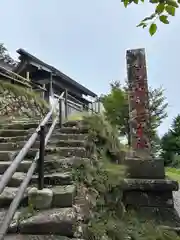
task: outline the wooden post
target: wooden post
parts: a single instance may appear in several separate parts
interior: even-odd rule
[[[131,148],[135,151],[137,156],[144,158],[150,157],[151,149],[149,129],[150,129],[149,103],[148,91],[147,76],[146,66],[145,53],[145,49],[135,49],[131,50],[128,50],[126,54],[127,64],[128,85],[129,89],[129,124],[131,141]]]
[[[29,71],[27,71],[26,74],[26,78],[29,82]]]

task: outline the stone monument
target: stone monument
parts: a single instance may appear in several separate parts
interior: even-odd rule
[[[176,214],[174,210],[174,205],[172,192],[178,190],[178,183],[172,180],[166,179],[165,174],[164,162],[160,159],[153,158],[151,154],[151,142],[149,128],[150,130],[150,121],[149,104],[148,89],[146,65],[145,54],[145,49],[134,49],[132,50],[127,50],[126,56],[127,64],[127,70],[129,93],[129,123],[131,139],[131,147],[135,153],[133,157],[126,157],[125,162],[128,174],[127,179],[125,179],[124,192],[124,201],[126,208],[134,208],[143,213],[152,215],[153,213],[162,215],[164,221],[174,218],[176,223]]]
[[[137,157],[149,158],[151,154],[150,132],[148,131],[150,128],[149,101],[148,93],[147,74],[146,68],[145,51],[144,49],[136,49],[134,50],[128,50],[126,55],[127,63],[128,84],[129,94],[129,124],[130,128],[131,144],[132,148],[136,153]]]

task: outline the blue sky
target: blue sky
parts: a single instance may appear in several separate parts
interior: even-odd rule
[[[165,26],[159,23],[159,30],[155,37],[150,37],[147,30],[143,30],[136,27],[140,20],[150,14],[153,8],[152,4],[142,4],[138,6],[134,5],[125,9],[119,0],[33,0],[1,0],[1,35],[0,42],[3,42],[9,50],[13,57],[16,57],[16,50],[21,47],[62,71],[82,84],[99,94],[108,92],[109,88],[109,83],[113,80],[121,80],[123,82],[126,76],[126,63],[125,59],[126,49],[143,47],[146,49],[146,53],[148,68],[148,76],[149,84],[153,87],[158,87],[162,85],[165,89],[165,93],[169,104],[168,112],[169,116],[159,129],[159,133],[163,134],[171,124],[173,117],[180,113],[180,107],[178,98],[180,94],[178,86],[180,65],[179,61],[180,51],[180,14],[180,10],[177,11],[177,16],[171,19],[171,25]]]

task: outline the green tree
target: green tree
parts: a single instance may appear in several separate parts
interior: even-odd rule
[[[179,6],[180,4],[180,0],[150,0],[149,2],[154,5],[154,11],[150,16],[146,17],[139,23],[138,27],[142,27],[144,28],[149,27],[149,32],[152,36],[153,35],[155,34],[157,30],[157,26],[156,21],[158,20],[163,23],[165,24],[169,24],[168,16],[175,16],[176,12],[176,10]],[[125,7],[127,7],[132,4],[138,4],[144,2],[144,0],[121,0]]]
[[[111,85],[111,89],[110,93],[101,97],[103,103],[106,111],[106,114],[111,123],[117,126],[119,130],[120,134],[120,135],[125,136],[128,138],[128,143],[130,146],[129,115],[128,93],[128,89],[126,84],[124,87],[119,83],[121,82],[113,82]],[[167,113],[166,110],[168,103],[167,105],[166,99],[164,95],[164,90],[160,87],[161,88],[154,89],[150,88],[149,93],[150,104],[151,132],[151,137],[152,141],[156,141],[156,145],[159,144],[159,140],[157,136],[157,127],[159,127],[163,120],[163,119],[167,117]]]
[[[16,63],[14,59],[10,56],[7,49],[2,42],[1,44],[0,42],[0,60],[3,61],[8,64],[14,66]]]
[[[174,119],[171,128],[167,131],[169,132],[165,133],[161,140],[161,144],[162,152],[161,154],[164,160],[166,165],[171,165],[175,166],[180,165],[180,115],[177,115],[176,119],[175,117]]]

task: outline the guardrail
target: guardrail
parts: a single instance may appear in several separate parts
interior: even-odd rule
[[[41,90],[44,91],[46,91],[46,89],[42,87],[38,84],[37,84],[30,80],[19,75],[12,71],[1,66],[0,67],[0,76],[2,76],[13,81],[25,86],[29,88],[32,88],[32,86],[36,87]]]
[[[37,166],[38,178],[38,189],[40,190],[44,188],[44,162],[45,148],[48,142],[57,123],[59,123],[59,127],[62,128],[64,118],[67,119],[68,115],[68,107],[70,103],[70,101],[73,106],[70,106],[75,108],[71,101],[68,100],[68,92],[66,91],[61,94],[52,108],[47,114],[21,150],[20,150],[18,154],[15,158],[12,163],[2,176],[0,182],[0,194],[1,194],[16,171],[21,162],[24,158],[39,136],[40,144],[39,149],[28,171],[26,176],[21,184],[15,197],[11,203],[9,208],[0,228],[0,240],[3,240],[10,224],[24,194]],[[56,113],[51,125],[47,134],[45,136],[45,128],[49,121],[54,115]],[[65,114],[64,115],[62,107],[64,103],[65,108],[64,110]],[[56,110],[58,106],[58,111]]]

